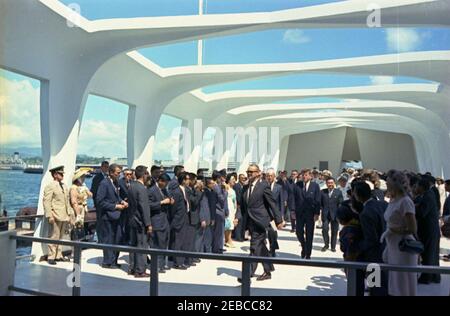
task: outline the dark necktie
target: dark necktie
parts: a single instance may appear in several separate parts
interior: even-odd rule
[[[249,201],[252,193],[254,184],[252,182],[249,186],[249,191],[247,201]]]

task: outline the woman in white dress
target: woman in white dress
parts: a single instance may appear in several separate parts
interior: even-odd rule
[[[386,241],[386,247],[382,257],[385,263],[394,265],[415,266],[418,264],[418,255],[400,251],[399,246],[400,241],[405,238],[410,239],[415,239],[414,235],[417,233],[417,225],[415,217],[415,206],[408,194],[408,181],[406,176],[402,172],[395,170],[390,170],[387,175],[387,188],[390,200],[384,216],[386,221],[386,230],[380,239]],[[389,288],[388,293],[392,296],[415,296],[417,292],[417,273],[389,271]]]
[[[225,246],[231,248],[235,247],[232,240],[232,232],[234,228],[238,221],[236,217],[237,205],[236,193],[233,188],[236,183],[235,175],[229,175],[226,182],[225,187],[227,191],[227,203],[229,211],[229,215],[225,220]]]

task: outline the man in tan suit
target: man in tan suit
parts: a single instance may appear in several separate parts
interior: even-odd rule
[[[50,226],[49,234],[51,239],[57,240],[61,239],[67,227],[72,211],[69,202],[69,190],[63,182],[64,174],[64,166],[60,166],[49,170],[50,171],[54,180],[46,186],[44,190],[43,204],[44,206],[45,216]],[[49,244],[48,247],[49,251],[47,260],[50,265],[55,265],[57,261],[68,261],[69,259],[63,257],[62,252],[62,246],[54,245]]]

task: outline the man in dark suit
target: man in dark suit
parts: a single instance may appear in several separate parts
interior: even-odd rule
[[[169,248],[172,250],[189,250],[189,244],[187,238],[187,228],[189,221],[188,214],[190,210],[189,192],[187,188],[190,180],[188,173],[182,172],[178,178],[178,187],[174,187],[173,183],[170,193],[174,200],[174,204],[172,205],[170,217],[170,230],[171,235]],[[189,267],[185,265],[185,257],[174,257],[174,269],[186,270]]]
[[[205,252],[205,242],[206,232],[208,228],[211,224],[211,214],[209,206],[209,201],[206,192],[206,188],[204,182],[205,177],[203,180],[198,179],[196,184],[194,188],[199,196],[199,202],[196,207],[199,214],[199,226],[196,233],[195,240],[195,252]],[[212,236],[209,243],[211,248]],[[194,260],[198,262],[201,260],[200,259]]]
[[[233,232],[234,234],[234,240],[242,242],[245,240],[245,235],[246,229],[245,231],[246,224],[242,216],[242,212],[240,210],[240,203],[244,185],[246,184],[247,178],[244,174],[240,174],[238,177],[238,181],[233,187],[234,191],[236,192],[237,210],[236,214],[237,214],[238,223]]]
[[[291,221],[291,233],[297,232],[296,231],[296,221],[295,200],[295,187],[299,181],[298,178],[299,174],[297,170],[293,170],[292,169],[290,178],[287,183],[288,191],[288,206],[289,214]]]
[[[277,184],[275,180],[276,180],[275,169],[268,169],[266,172],[266,178],[268,182],[274,199],[277,206],[279,210],[281,210],[283,206],[282,193],[282,189],[281,185]],[[278,238],[278,234],[276,230],[270,224],[267,230],[269,243],[270,247],[270,255],[274,257],[276,256],[275,250],[279,249]],[[283,215],[282,217],[283,221],[284,219]],[[283,213],[280,211],[281,215]],[[270,211],[274,212],[273,210]]]
[[[125,169],[121,172],[123,173],[123,177],[119,179],[119,188],[120,188],[119,192],[121,199],[128,202],[128,193],[133,177],[133,171],[130,169]],[[129,209],[124,210],[123,223],[121,223],[123,230],[122,234],[123,238],[122,243],[128,245],[130,241],[131,235],[131,231],[129,221],[131,217],[129,213]]]
[[[135,170],[137,180],[130,183],[128,190],[128,200],[129,206],[128,211],[130,228],[131,232],[130,237],[130,245],[136,247],[145,249],[148,248],[148,240],[152,233],[152,228],[150,212],[151,212],[148,197],[147,189],[144,184],[147,182],[148,174],[147,167],[143,166],[138,166]],[[146,271],[146,262],[147,256],[144,254],[130,253],[130,265],[129,274],[133,273],[136,278],[141,278],[150,276]]]
[[[311,257],[314,234],[315,223],[318,219],[320,214],[321,192],[319,185],[315,182],[312,181],[312,174],[310,169],[305,169],[303,172],[303,182],[294,186],[294,196],[296,216],[296,234],[302,248],[301,253],[301,257],[304,259],[310,259]]]
[[[440,211],[441,207],[440,194],[438,189],[436,186],[436,178],[435,178],[430,174],[428,174],[424,176],[427,181],[428,179],[430,186],[430,190],[435,200],[436,205]]]
[[[213,187],[213,191],[216,197],[215,214],[215,220],[213,237],[212,252],[220,254],[224,252],[224,239],[225,223],[225,219],[228,215],[227,200],[227,193],[225,189],[223,180],[224,176],[221,172],[217,171],[213,171],[212,179],[216,183]]]
[[[186,233],[187,251],[195,252],[196,247],[196,241],[199,237],[200,225],[200,202],[202,198],[203,194],[199,189],[197,185],[197,175],[193,173],[189,173],[189,183],[186,189],[188,192],[190,206],[188,214],[188,224],[186,229]],[[185,266],[195,266],[200,260],[196,258],[185,258]]]
[[[151,211],[152,235],[153,248],[167,250],[169,245],[169,239],[170,229],[168,217],[171,208],[175,202],[173,198],[170,198],[167,188],[167,186],[170,181],[170,177],[166,174],[161,174],[157,179],[156,183],[148,189],[148,198]],[[170,268],[166,264],[166,256],[158,256],[158,267],[160,273],[163,273]]]
[[[109,177],[104,179],[99,185],[96,197],[96,204],[99,209],[100,217],[102,221],[101,239],[104,244],[120,244],[122,240],[122,229],[121,225],[123,213],[122,212],[128,207],[128,203],[120,198],[118,180],[121,170],[120,166],[116,164],[109,165]],[[116,262],[120,253],[111,250],[103,250],[103,262],[102,267],[107,268],[117,268],[121,266]]]
[[[180,165],[176,165],[174,168],[174,176],[170,182],[169,181],[168,188],[169,192],[170,192],[174,189],[178,188],[179,186],[178,178],[184,171],[184,166]]]
[[[261,178],[261,172],[258,165],[252,163],[247,170],[249,184],[245,186],[241,199],[241,208],[243,216],[247,217],[247,227],[251,233],[250,248],[250,255],[254,256],[269,257],[269,251],[266,246],[267,230],[273,220],[278,229],[282,229],[284,223],[279,208],[274,199],[269,183]],[[263,263],[264,273],[256,279],[260,281],[271,279],[271,273],[274,269],[273,265]],[[251,268],[251,276],[255,276],[255,272],[257,267],[257,263],[252,263]]]
[[[439,266],[440,239],[441,235],[439,221],[440,216],[435,194],[431,189],[430,180],[425,177],[420,179],[415,186],[415,192],[417,196],[415,200],[416,208],[415,216],[417,221],[417,234],[420,240],[424,245],[424,250],[420,255],[422,265]],[[417,282],[423,284],[436,283],[440,283],[441,279],[439,274],[422,273]]]
[[[205,187],[204,191],[208,205],[209,215],[209,221],[208,218],[208,214],[204,214],[206,221],[206,226],[204,234],[204,243],[203,248],[205,253],[211,253],[212,251],[214,230],[215,226],[216,208],[218,198],[214,188],[216,184],[211,178],[207,177],[205,180]]]
[[[128,197],[128,191],[130,187],[130,185],[132,181],[133,175],[133,171],[130,169],[125,169],[121,172],[123,173],[123,177],[119,179],[120,195],[122,199],[126,201]]]
[[[446,199],[445,200],[443,208],[443,217],[445,217],[450,216],[450,180],[446,180],[445,183],[445,190],[448,194],[449,193]]]
[[[102,243],[102,224],[101,215],[98,207],[96,201],[98,199],[96,199],[98,188],[100,184],[104,179],[109,177],[108,176],[109,162],[107,161],[103,161],[100,168],[100,172],[97,172],[92,181],[91,187],[91,191],[93,195],[94,207],[95,205],[96,213],[96,227],[97,239],[99,243]]]
[[[289,185],[287,177],[287,173],[286,171],[282,171],[277,182],[281,187],[282,188],[281,193],[281,200],[282,202],[281,207],[281,211],[283,218],[286,222],[290,222],[290,215],[288,206],[289,194]]]
[[[361,253],[360,257],[362,261],[372,263],[383,263],[382,255],[386,243],[380,243],[382,234],[385,232],[386,224],[384,217],[384,213],[387,207],[387,203],[384,201],[379,201],[373,198],[370,186],[365,181],[357,180],[352,181],[352,194],[357,201],[363,204],[363,209],[359,214],[359,218],[363,235],[363,239],[360,243],[360,247]],[[383,296],[387,295],[387,273],[381,271],[381,287],[375,287],[369,288],[369,294],[372,296]],[[358,295],[364,295],[364,274],[360,271],[357,278],[357,288],[363,289],[358,291]]]
[[[157,182],[159,178],[159,177],[162,173],[162,169],[161,166],[157,165],[153,165],[151,166],[150,175],[151,175],[150,182],[150,186],[154,186]]]
[[[329,249],[330,241],[329,230],[331,225],[331,251],[336,252],[337,237],[339,229],[339,223],[336,217],[336,213],[343,200],[342,192],[338,189],[336,189],[335,182],[334,178],[331,177],[326,180],[327,189],[323,189],[321,198],[322,218],[322,233],[324,241],[324,246],[322,249],[322,253]]]

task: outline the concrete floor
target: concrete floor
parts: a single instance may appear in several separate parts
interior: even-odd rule
[[[227,262],[202,260],[196,267],[191,267],[188,271],[171,270],[164,274],[159,274],[159,295],[188,296],[233,296],[240,295],[240,285],[236,279],[240,274],[241,264],[236,262]],[[339,296],[346,295],[346,281],[345,274],[339,269],[281,266],[276,266],[276,270],[272,275],[272,279],[262,282],[252,281],[251,294],[255,296],[280,296],[284,295],[295,296]],[[128,254],[122,254],[118,263],[123,263],[122,270],[102,269],[99,265],[102,259],[102,251],[94,250],[84,250],[82,256],[81,295],[88,296],[92,295],[107,296],[142,296],[149,295],[149,279],[137,279],[126,274],[127,268]],[[16,266],[15,286],[63,295],[71,295],[71,289],[67,284],[66,280],[71,278],[72,263],[60,263],[56,266],[50,266],[45,262],[37,263],[21,262]],[[294,234],[285,229],[279,232],[279,242],[280,246],[279,257],[286,258],[299,258],[299,244]],[[443,295],[448,296],[450,292],[450,276],[443,276],[441,285],[419,285],[419,295]],[[328,251],[323,254],[320,250],[323,244],[320,229],[316,229],[315,233],[313,254],[312,259],[331,260],[342,260],[342,255],[339,251],[335,253]],[[226,253],[241,254],[248,254],[250,242],[236,243],[236,248],[229,249]],[[441,245],[441,254],[450,253],[450,241],[442,238]],[[262,267],[258,266],[257,274],[262,273]],[[450,266],[450,263],[441,262],[442,265]]]

